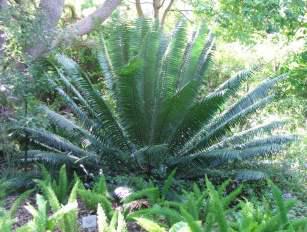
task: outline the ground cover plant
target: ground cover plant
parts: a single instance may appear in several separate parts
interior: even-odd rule
[[[18,227],[14,226],[15,231],[58,231],[58,230],[67,232],[76,231],[83,231],[78,214],[81,202],[88,202],[90,213],[96,217],[97,222],[95,227],[96,231],[140,231],[140,226],[147,231],[253,231],[305,231],[307,227],[307,218],[289,218],[289,210],[296,204],[295,200],[287,200],[283,198],[282,191],[271,182],[269,183],[274,202],[262,205],[257,201],[250,201],[243,198],[238,198],[241,192],[241,186],[231,191],[227,191],[227,187],[230,183],[230,179],[216,188],[207,178],[203,186],[193,185],[193,190],[189,191],[181,189],[177,199],[170,199],[167,195],[173,195],[172,185],[174,181],[174,173],[167,178],[161,188],[157,186],[132,192],[118,202],[116,208],[105,204],[105,199],[110,199],[109,201],[115,203],[115,199],[109,192],[105,177],[101,176],[95,183],[92,190],[86,190],[79,178],[75,175],[73,181],[73,186],[68,194],[68,199],[61,204],[57,194],[56,186],[50,183],[50,176],[45,176],[40,180],[34,180],[39,184],[35,196],[36,202],[35,206],[25,202],[33,192],[33,190],[25,192],[14,203],[9,210],[1,208],[0,221],[0,231],[11,232],[15,222],[14,218],[18,209],[22,205],[32,215],[25,224]],[[136,204],[141,201],[147,201],[147,205],[139,208],[131,208],[132,203]],[[58,179],[63,179],[65,175],[65,166],[61,170],[61,175]],[[88,193],[84,199],[84,190]],[[97,195],[102,197],[97,202]],[[101,195],[96,194],[99,190]]]

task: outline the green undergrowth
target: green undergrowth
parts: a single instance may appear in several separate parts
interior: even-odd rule
[[[173,232],[178,231],[219,231],[223,232],[230,231],[252,232],[257,231],[307,231],[307,219],[302,216],[293,214],[293,209],[302,207],[301,202],[293,198],[287,199],[282,191],[272,182],[268,180],[262,183],[266,190],[261,197],[249,197],[245,194],[246,188],[251,186],[247,183],[238,183],[228,180],[216,186],[206,177],[202,185],[195,183],[188,189],[182,187],[178,192],[178,182],[176,185],[175,170],[170,174],[163,184],[148,183],[137,178],[137,183],[143,183],[142,189],[131,188],[131,195],[117,200],[109,189],[106,179],[103,175],[97,177],[91,188],[87,188],[76,174],[70,180],[64,165],[57,176],[51,177],[48,173],[47,169],[43,168],[44,175],[42,179],[34,179],[36,185],[35,189],[24,192],[17,199],[10,209],[6,209],[2,206],[0,210],[0,231],[7,232],[13,231],[13,225],[16,221],[16,213],[20,207],[24,207],[32,215],[32,219],[24,225],[16,229],[17,232],[28,231],[46,232],[59,230],[64,232],[81,231],[78,221],[78,212],[80,208],[80,201],[84,202],[87,210],[97,216],[97,228],[99,232],[112,231],[128,231],[128,223],[136,223],[146,231],[158,232],[167,231]],[[35,198],[36,204],[25,203],[31,194]],[[6,195],[2,192],[1,196]]]

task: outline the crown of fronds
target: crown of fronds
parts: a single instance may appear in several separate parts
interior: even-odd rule
[[[62,54],[57,55],[50,61],[57,73],[57,77],[50,80],[56,91],[71,109],[75,119],[69,119],[45,106],[41,107],[52,123],[65,132],[60,135],[39,128],[21,128],[30,136],[31,140],[46,149],[40,150],[33,150],[29,152],[30,159],[71,164],[81,163],[86,166],[107,168],[108,164],[119,170],[133,170],[153,175],[157,173],[167,173],[176,168],[177,174],[183,177],[203,176],[204,174],[221,175],[235,174],[240,178],[260,178],[264,176],[261,172],[241,168],[246,164],[261,157],[266,157],[281,151],[284,145],[293,140],[293,136],[276,134],[272,135],[273,130],[282,126],[284,122],[273,122],[255,127],[236,133],[231,130],[253,113],[262,108],[273,100],[271,90],[277,82],[283,79],[284,75],[267,79],[242,97],[235,98],[235,94],[246,81],[250,79],[257,68],[240,71],[213,91],[209,91],[205,84],[206,75],[214,49],[214,37],[204,26],[192,33],[188,31],[186,22],[182,20],[176,26],[173,32],[169,34],[164,33],[158,25],[146,20],[139,20],[132,25],[118,24],[106,35],[101,35],[97,52],[97,57],[103,73],[103,85],[99,82],[94,84],[73,60]],[[234,170],[232,164],[239,165],[240,169]],[[235,103],[229,105],[230,99]]]

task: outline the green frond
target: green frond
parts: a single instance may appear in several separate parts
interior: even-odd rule
[[[80,76],[81,76],[79,69],[77,70],[74,69],[74,71],[68,71],[68,74],[70,74],[72,78],[70,80],[69,76],[65,76],[63,72],[60,68],[58,68],[56,64],[52,64],[55,69],[58,75],[59,80],[54,81],[52,79],[50,83],[54,83],[55,87],[56,85],[57,87],[59,82],[67,89],[73,93],[73,94],[84,107],[92,113],[91,109],[85,98],[81,95],[82,88],[79,83],[78,80],[80,80]],[[63,55],[59,55],[59,56],[55,56],[60,60],[58,60],[59,65],[60,65],[65,67],[70,66],[65,63],[68,61],[73,61],[67,57]],[[75,67],[75,63],[74,62],[71,66]],[[74,74],[72,76],[71,72]],[[59,57],[63,58],[59,59]],[[62,62],[64,63],[59,63]]]
[[[105,39],[102,34],[101,36],[100,34],[100,47],[99,45],[100,50],[97,52],[97,56],[99,63],[101,69],[104,75],[104,82],[106,87],[109,92],[110,96],[116,97],[115,90],[115,83],[117,82],[117,78],[114,72],[110,58],[110,56],[108,52],[106,44]]]
[[[290,135],[275,135],[268,137],[259,139],[255,139],[247,143],[243,144],[239,144],[234,146],[235,148],[244,149],[258,146],[262,145],[277,144],[281,144],[279,145],[286,144],[292,142],[296,140],[296,136]]]
[[[169,175],[166,180],[164,184],[163,185],[161,193],[162,198],[166,199],[165,198],[170,190],[172,184],[174,180],[174,177],[176,173],[176,169],[174,169]]]
[[[132,38],[132,32],[131,25],[115,22],[114,21],[113,28],[108,35],[107,46],[109,55],[112,62],[112,66],[114,71],[116,75],[120,72],[121,68],[126,65],[129,61],[129,60],[135,55],[131,53],[130,46],[129,46],[131,42]]]
[[[196,103],[189,111],[185,116],[183,120],[177,130],[170,143],[172,148],[174,148],[182,146],[192,137],[205,125],[212,119],[219,110],[219,107],[225,102],[225,98],[224,94],[220,92],[220,93],[205,98],[201,101]]]
[[[282,128],[285,125],[286,121],[273,121],[273,122],[257,126],[253,128],[251,128],[235,134],[229,137],[227,137],[221,141],[208,148],[208,150],[213,150],[217,148],[222,148],[233,145],[234,144],[240,144],[252,139],[257,136],[266,134],[270,134],[276,129]]]
[[[144,139],[146,139],[146,132],[148,129],[145,123],[145,114],[143,104],[143,89],[142,82],[145,80],[140,79],[140,75],[136,74],[141,71],[143,64],[142,58],[136,57],[127,64],[122,70],[122,75],[119,75],[117,86],[117,96],[118,110],[119,117],[121,124],[125,129],[128,135],[130,140],[134,143],[139,144],[144,144]]]
[[[74,100],[68,95],[66,93],[62,88],[58,87],[55,88],[55,89],[59,95],[60,95],[71,110],[78,119],[80,123],[85,129],[89,129],[94,126],[99,128],[100,126],[100,125],[96,123],[88,117],[88,114],[78,106]]]
[[[235,177],[236,179],[244,181],[252,180],[256,180],[265,179],[267,176],[264,172],[251,170],[237,170],[237,173]]]
[[[85,92],[83,92],[83,93],[86,98],[88,103],[92,109],[95,113],[96,118],[98,119],[101,124],[101,125],[109,135],[111,137],[115,144],[119,145],[123,149],[128,147],[127,141],[125,137],[125,135],[115,116],[112,112],[109,105],[107,104],[102,96],[96,88],[91,84],[90,79],[89,81],[87,77],[85,77],[80,80],[80,85],[84,88]]]
[[[151,220],[144,218],[135,218],[134,220],[136,221],[138,225],[139,225],[144,229],[149,232],[166,232],[165,228],[162,227],[155,222]]]
[[[104,175],[100,175],[97,182],[96,181],[93,187],[93,190],[94,192],[108,196],[109,195],[108,193],[106,181]]]
[[[175,210],[167,208],[168,207],[161,207],[157,205],[154,205],[152,208],[142,209],[135,212],[131,213],[128,215],[128,219],[131,219],[139,217],[146,217],[155,215],[167,217],[171,222],[175,223],[181,221],[182,221],[183,218],[182,215]]]
[[[214,168],[228,162],[235,161],[241,161],[258,157],[275,154],[282,150],[285,144],[291,142],[294,138],[291,136],[277,136],[275,137],[270,137],[266,139],[261,139],[250,142],[242,145],[237,146],[233,148],[219,148],[215,150],[201,152],[186,156],[181,158],[177,160],[177,164],[182,163],[182,164],[194,161],[202,163],[207,167]]]
[[[219,119],[215,122],[211,124],[207,125],[209,126],[204,129],[208,132],[206,133],[205,131],[205,137],[201,138],[201,142],[197,145],[196,149],[200,148],[204,146],[207,146],[213,142],[217,139],[226,134],[227,131],[230,131],[230,128],[237,123],[245,119],[251,114],[264,107],[273,100],[273,96],[269,96],[260,100],[245,108],[240,108],[240,111],[236,112],[233,114],[227,114],[227,118],[224,114],[221,121]]]
[[[11,217],[15,217],[15,215],[18,209],[22,204],[24,202],[25,202],[28,197],[32,194],[34,190],[30,189],[31,190],[28,190],[19,195],[17,199],[14,202],[9,211],[9,213]]]
[[[160,100],[168,99],[174,94],[176,90],[177,78],[180,73],[180,67],[184,50],[185,49],[187,28],[187,22],[181,19],[177,24],[170,39],[170,41],[164,55],[160,73],[161,77],[158,78],[161,82],[160,95]]]
[[[24,133],[28,133],[29,136],[33,142],[37,143],[40,145],[42,145],[58,151],[66,152],[70,153],[75,156],[79,157],[90,156],[96,156],[93,154],[91,154],[85,151],[64,138],[52,133],[47,131],[43,129],[33,128],[20,128],[19,131]]]
[[[83,140],[88,140],[87,142],[88,146],[93,146],[102,152],[105,151],[115,151],[115,150],[107,146],[109,145],[105,143],[101,139],[101,135],[97,129],[99,128],[88,128],[90,131],[83,129],[82,126],[77,125],[76,123],[57,113],[51,110],[47,107],[46,106],[42,106],[41,108],[43,112],[45,112],[50,121],[56,125],[57,127],[65,130],[65,132],[69,133],[72,138],[76,138],[82,141]],[[95,124],[90,125],[95,127]]]
[[[194,73],[193,79],[195,79],[197,80],[199,84],[208,68],[210,61],[211,61],[212,53],[214,49],[214,38],[211,32],[210,32],[208,36],[207,42],[205,44],[204,48],[203,48],[198,61],[195,74]]]
[[[36,182],[42,191],[44,195],[48,201],[52,210],[55,211],[59,210],[61,207],[61,205],[54,191],[51,187],[51,186],[47,184],[43,181],[39,180],[36,180]]]
[[[97,221],[98,231],[101,232],[105,232],[107,230],[108,226],[107,218],[105,213],[101,205],[102,204],[98,204],[97,209]]]
[[[47,107],[45,106],[41,106],[40,108],[43,112],[47,114],[48,119],[53,123],[60,128],[61,128],[69,132],[73,132],[75,130],[82,130],[80,127],[75,124],[70,120],[69,120],[65,117],[62,115],[51,110]]]
[[[190,76],[187,76],[187,71],[190,66],[191,59],[191,55],[192,49],[197,38],[196,34],[198,33],[195,31],[194,31],[191,36],[190,40],[186,46],[184,51],[182,63],[181,64],[179,76],[178,75],[176,86],[176,92],[180,91],[190,80],[191,79]]]
[[[123,132],[120,126],[116,120],[110,108],[102,96],[96,88],[92,84],[86,75],[80,71],[78,66],[70,59],[63,55],[59,55],[55,57],[58,59],[58,63],[64,67],[68,74],[72,75],[70,79],[65,77],[63,73],[57,68],[57,71],[61,80],[67,88],[71,90],[77,98],[82,104],[89,113],[102,123],[101,125],[113,138],[114,142],[119,144],[121,147],[126,146]]]
[[[201,232],[203,231],[201,227],[187,211],[183,208],[180,209],[181,213],[185,219],[185,220],[188,224],[191,230],[191,231],[196,232]]]
[[[208,36],[208,28],[204,23],[195,33],[195,39],[192,35],[192,38],[190,42],[186,47],[183,59],[181,66],[181,72],[178,78],[179,84],[179,91],[192,80],[197,80],[198,84],[199,84],[198,88],[200,88],[204,73],[206,69],[207,63],[208,65],[212,54],[213,43],[213,39],[212,34]]]
[[[66,153],[56,152],[45,151],[39,150],[29,150],[28,153],[28,162],[33,162],[40,161],[44,163],[55,165],[65,164],[70,165],[71,165],[78,160],[77,158],[70,155]]]
[[[276,83],[286,77],[286,75],[282,75],[275,78],[267,80],[264,81],[260,84],[253,90],[243,97],[228,110],[223,116],[225,118],[229,117],[229,116],[234,114],[237,112],[250,106],[259,100],[264,98],[268,96],[269,92]],[[217,121],[216,123],[218,124],[221,122]]]
[[[157,187],[153,187],[151,188],[147,188],[133,193],[128,196],[129,197],[124,198],[124,202],[126,203],[131,202],[135,200],[141,199],[141,198],[145,197],[152,202],[156,202],[157,200],[160,196],[160,192],[158,188]]]
[[[197,81],[192,81],[187,85],[179,92],[166,101],[160,109],[160,113],[156,121],[155,130],[155,136],[153,141],[160,144],[160,141],[165,141],[169,140],[173,137],[172,135],[175,131],[175,130],[180,124],[191,107],[195,100],[195,97],[197,93]]]
[[[216,88],[214,92],[216,93],[221,91],[226,90],[230,92],[228,93],[235,93],[245,81],[252,77],[255,72],[259,69],[259,66],[254,66],[250,68],[243,70],[239,72],[234,75],[229,79]]]
[[[143,69],[141,75],[143,75],[141,94],[142,99],[141,102],[144,101],[143,105],[144,111],[142,117],[144,114],[144,120],[145,124],[143,128],[145,134],[144,138],[146,143],[152,143],[155,131],[155,118],[159,109],[158,103],[161,99],[160,98],[159,87],[160,83],[158,81],[159,71],[158,67],[160,61],[156,58],[159,54],[160,44],[160,35],[159,31],[154,31],[146,35],[144,42],[144,46],[141,52],[141,57],[144,61]]]
[[[95,210],[98,204],[102,204],[101,205],[105,210],[108,217],[110,218],[112,214],[112,203],[106,196],[101,194],[102,193],[96,193],[89,190],[81,189],[78,190],[78,195],[88,208]]]
[[[132,153],[133,158],[137,161],[140,166],[148,166],[146,165],[155,166],[159,166],[163,161],[167,159],[166,153],[167,155],[168,148],[167,144],[158,144],[156,145],[146,146],[139,149]]]

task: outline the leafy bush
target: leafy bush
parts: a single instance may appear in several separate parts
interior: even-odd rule
[[[207,32],[206,27],[202,27],[189,39],[186,21],[180,21],[171,35],[167,35],[155,24],[145,20],[141,20],[132,25],[117,25],[108,35],[107,41],[101,36],[98,57],[104,76],[104,88],[97,84],[93,84],[87,76],[74,61],[63,55],[57,55],[50,60],[59,78],[50,80],[59,95],[61,95],[74,114],[76,119],[69,119],[45,106],[41,108],[52,123],[66,133],[56,133],[38,128],[21,127],[21,133],[28,133],[31,140],[47,149],[29,151],[30,160],[64,163],[71,165],[80,163],[91,170],[98,170],[102,166],[105,172],[116,172],[140,173],[159,178],[164,178],[176,167],[178,177],[191,178],[203,177],[205,174],[226,176],[233,175],[241,179],[257,179],[265,177],[262,172],[245,169],[244,165],[279,152],[283,149],[284,144],[294,140],[293,136],[281,134],[270,135],[273,130],[282,126],[284,122],[274,122],[251,128],[234,134],[233,128],[247,118],[251,114],[269,104],[274,98],[270,93],[275,84],[286,77],[283,75],[265,80],[243,97],[236,99],[232,97],[244,82],[252,77],[255,69],[243,70],[209,93],[204,82],[205,73],[208,69],[214,48],[214,38],[210,33],[206,42],[204,43]]]

